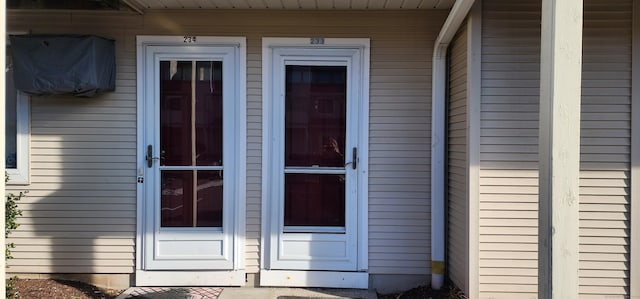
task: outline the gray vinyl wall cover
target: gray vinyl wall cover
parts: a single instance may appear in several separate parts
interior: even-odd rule
[[[11,35],[10,42],[13,57],[14,81],[17,89],[28,94],[39,96],[45,95],[68,94],[83,97],[91,97],[101,92],[111,91],[115,90],[115,40],[89,35]]]

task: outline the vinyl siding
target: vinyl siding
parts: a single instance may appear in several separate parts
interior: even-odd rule
[[[582,92],[581,132],[580,217],[580,298],[601,298],[605,296],[629,295],[630,191],[631,87],[631,46],[632,0],[598,1],[585,1],[584,42]]]
[[[537,269],[538,145],[538,134],[540,7],[539,1],[483,1],[482,52],[480,165],[479,240],[479,289],[481,298],[531,298],[537,295]]]
[[[467,129],[467,38],[466,23],[462,23],[460,30],[454,38],[450,46],[449,59],[449,93],[447,109],[447,129],[448,142],[447,157],[448,206],[447,213],[447,264],[448,276],[456,286],[468,291],[467,282],[468,274],[468,218],[467,214],[468,206],[468,186]]]
[[[96,34],[117,39],[117,91],[94,99],[72,99],[64,97],[32,100],[32,174],[29,197],[23,204],[25,214],[13,239],[17,246],[10,272],[59,272],[132,273],[134,264],[136,145],[136,96],[135,35],[180,35],[247,36],[247,183],[246,270],[250,273],[258,272],[260,263],[262,111],[261,94],[261,37],[366,37],[371,39],[369,223],[369,272],[375,274],[429,274],[430,204],[429,172],[431,56],[435,39],[447,11],[394,11],[350,12],[189,10],[185,11],[150,11],[141,16],[130,14],[74,12],[8,12],[8,31],[29,31],[33,33],[73,33]]]
[[[12,240],[16,245],[8,272],[46,273],[130,273],[134,269],[136,220],[136,185],[135,181],[136,139],[136,99],[135,88],[127,78],[135,78],[135,61],[118,56],[117,62],[117,88],[115,92],[91,99],[61,97],[31,98],[31,184],[27,186],[11,186],[11,191],[29,190],[28,196],[22,199],[20,207],[23,211],[19,229],[12,234]],[[122,44],[116,44],[118,54],[126,51]]]
[[[537,156],[539,83],[540,1],[483,1],[481,169],[480,174],[480,298],[528,298],[537,296],[537,240],[538,173]],[[629,295],[629,211],[631,53],[631,0],[602,1],[586,0],[585,4],[581,122],[580,213],[580,298],[601,298],[607,295]]]

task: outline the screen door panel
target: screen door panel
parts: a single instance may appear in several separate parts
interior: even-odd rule
[[[270,264],[272,269],[333,270],[355,270],[356,264],[355,228],[356,172],[350,163],[355,149],[354,135],[349,133],[355,125],[349,115],[349,63],[331,61],[330,63],[321,60],[303,62],[297,61],[285,62],[281,70],[283,94],[280,104],[281,117],[279,129],[283,137],[280,153],[282,164],[280,171],[280,209],[275,217],[280,218],[277,234]]]
[[[148,122],[147,135],[148,152],[146,160],[150,175],[147,180],[146,213],[145,255],[144,264],[146,270],[220,270],[233,268],[233,254],[232,250],[233,230],[233,169],[229,168],[234,162],[233,146],[234,142],[233,127],[234,98],[233,85],[234,76],[235,48],[214,46],[190,47],[188,51],[181,51],[180,47],[158,47],[148,47],[146,64],[149,78],[154,78],[145,83],[149,97],[147,111],[153,121]]]

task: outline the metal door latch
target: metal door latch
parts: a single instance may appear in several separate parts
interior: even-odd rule
[[[357,169],[358,157],[357,151],[357,147],[353,147],[352,152],[352,161],[345,164],[345,167],[349,165],[351,165],[352,169]]]
[[[145,159],[147,163],[147,167],[150,168],[153,166],[153,160],[160,160],[160,158],[158,157],[153,157],[153,149],[152,145],[148,145],[146,154]]]

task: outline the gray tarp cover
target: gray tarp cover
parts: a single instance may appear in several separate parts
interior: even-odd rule
[[[83,97],[91,97],[101,92],[115,90],[115,44],[113,40],[87,35],[15,35],[10,37],[10,41],[13,58],[14,78],[16,88],[28,94],[37,95],[70,94]]]

